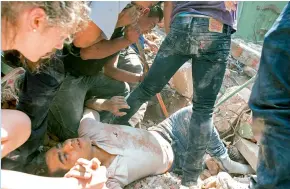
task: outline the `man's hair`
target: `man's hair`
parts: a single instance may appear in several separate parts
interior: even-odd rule
[[[151,6],[150,11],[148,17],[158,17],[160,22],[163,18],[163,11],[159,5],[156,5],[152,7]]]
[[[40,176],[57,177],[62,177],[68,172],[67,170],[59,169],[56,171],[52,173],[50,173],[47,165],[46,160],[45,152],[39,152],[27,166],[26,164],[25,171],[27,173],[32,174]]]

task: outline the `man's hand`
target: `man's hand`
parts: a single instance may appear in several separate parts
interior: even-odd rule
[[[157,54],[159,48],[158,47],[156,44],[157,43],[152,42],[148,40],[147,44],[152,52],[155,54]]]
[[[136,28],[137,27],[129,26],[127,27],[126,27],[125,31],[125,35],[124,37],[129,41],[130,41],[131,44],[136,43],[138,41],[140,34]]]
[[[80,158],[77,162],[74,167],[70,169],[70,170],[65,176],[66,178],[70,178],[70,177],[78,179],[80,187],[80,188],[85,189],[107,189],[106,185],[105,184],[107,180],[106,173],[106,169],[104,166],[100,166],[100,162],[97,158],[93,158],[91,161],[84,159]]]
[[[120,112],[119,110],[124,108],[129,109],[130,109],[130,108],[127,103],[125,99],[125,97],[121,96],[115,96],[110,99],[105,101],[102,105],[102,109],[105,110],[109,111],[115,115],[118,116],[122,116],[126,115],[126,112]]]

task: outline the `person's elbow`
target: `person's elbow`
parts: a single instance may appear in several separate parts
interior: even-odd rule
[[[117,73],[117,69],[116,68],[111,66],[106,66],[108,67],[104,67],[104,73],[105,75],[114,79],[115,79],[116,73]]]
[[[97,59],[102,59],[107,57],[103,52],[102,54],[102,50],[93,51],[93,53],[91,50],[87,49],[81,49],[80,54],[80,56],[82,60]]]

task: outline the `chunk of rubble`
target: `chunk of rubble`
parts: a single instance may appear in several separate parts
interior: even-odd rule
[[[181,95],[190,99],[192,98],[193,92],[192,73],[192,65],[190,61],[188,62],[186,62],[174,75],[169,82],[170,86],[174,89]]]
[[[235,121],[236,119],[242,112],[247,105],[250,95],[251,91],[247,88],[242,89],[242,90],[219,106],[217,110],[215,111],[214,116],[214,124],[220,133],[223,133],[228,131],[231,130],[231,126]],[[225,97],[238,88],[238,86],[234,87],[232,87],[227,89],[223,97],[220,98],[219,101],[222,101]]]
[[[255,171],[257,170],[258,154],[259,149],[258,145],[252,142],[238,136],[236,136],[235,141],[235,145],[240,152],[251,166]]]

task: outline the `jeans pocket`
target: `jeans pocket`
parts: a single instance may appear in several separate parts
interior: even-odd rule
[[[171,50],[174,49],[174,51],[181,55],[193,55],[198,53],[198,49],[199,43],[195,38],[196,37],[192,37],[189,32],[181,32],[174,29],[172,29],[166,38],[166,40],[162,43],[165,43],[166,47],[170,48]]]

